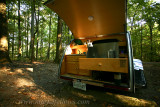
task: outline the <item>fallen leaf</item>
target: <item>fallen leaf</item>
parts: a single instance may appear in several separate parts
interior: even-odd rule
[[[19,93],[23,93],[19,91],[18,93],[21,94]]]
[[[40,94],[44,95],[46,93],[43,92]]]
[[[37,98],[35,97],[31,97],[31,99],[35,100]]]

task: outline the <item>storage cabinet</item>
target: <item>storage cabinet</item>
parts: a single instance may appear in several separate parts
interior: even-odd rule
[[[86,56],[84,55],[79,55],[75,54],[77,55],[67,55],[65,56],[66,64],[66,73],[74,74],[78,75],[82,75],[89,76],[91,75],[91,71],[87,70],[85,70],[79,69],[79,58],[86,58]]]
[[[91,70],[101,71],[112,72],[124,73],[128,73],[128,58],[80,58],[79,61],[79,67],[80,69]]]

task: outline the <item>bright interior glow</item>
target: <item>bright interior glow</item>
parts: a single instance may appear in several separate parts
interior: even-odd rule
[[[65,54],[68,55],[72,53],[72,48],[71,50],[70,46],[68,46]]]

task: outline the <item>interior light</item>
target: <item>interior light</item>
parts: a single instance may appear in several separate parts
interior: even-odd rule
[[[89,21],[93,21],[94,17],[93,16],[89,16],[88,19]]]

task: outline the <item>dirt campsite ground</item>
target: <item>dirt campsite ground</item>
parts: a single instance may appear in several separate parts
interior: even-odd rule
[[[147,83],[147,88],[143,88],[137,89],[135,94],[126,92],[113,90],[97,87],[91,86],[87,86],[87,91],[83,91],[72,87],[72,82],[64,80],[58,78],[58,65],[53,63],[45,62],[35,62],[32,64],[25,62],[13,62],[12,64],[4,65],[6,66],[1,66],[0,71],[0,107],[78,107],[108,107],[131,106],[156,106],[160,105],[160,62],[147,62],[143,63],[144,67],[144,72],[146,77]]]

